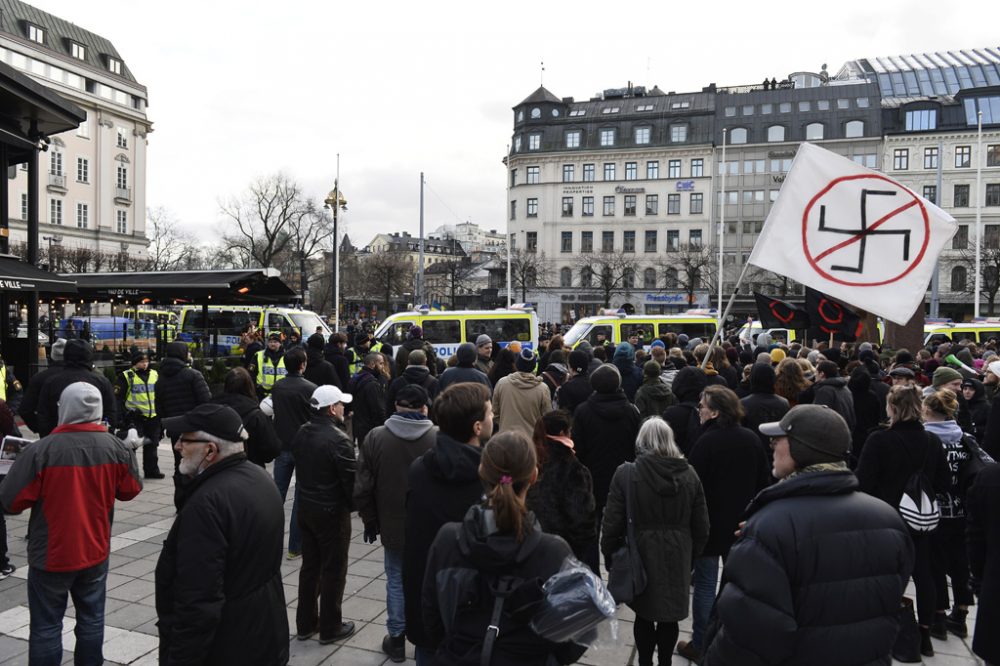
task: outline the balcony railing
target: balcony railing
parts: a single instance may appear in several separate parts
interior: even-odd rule
[[[131,188],[125,187],[116,187],[115,194],[115,198],[116,202],[121,203],[130,203],[132,199],[131,198]]]
[[[48,173],[48,187],[64,191],[66,190],[66,178],[64,174]]]

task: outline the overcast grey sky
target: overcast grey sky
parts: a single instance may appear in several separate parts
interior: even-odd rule
[[[847,59],[999,45],[1000,2],[983,0],[949,5],[923,0],[844,0],[824,3],[783,0],[764,2],[550,2],[511,0],[504,2],[327,2],[232,0],[145,2],[133,0],[27,0],[41,8],[110,39],[149,94],[149,117],[155,124],[149,139],[148,203],[165,207],[188,228],[208,238],[220,227],[219,199],[240,193],[254,178],[281,170],[302,184],[307,193],[321,200],[333,186],[336,153],[341,154],[341,187],[350,204],[344,219],[354,244],[364,244],[377,232],[418,230],[419,172],[424,170],[429,188],[425,205],[427,229],[468,219],[487,228],[504,228],[506,174],[502,162],[512,129],[512,107],[538,87],[541,61],[545,60],[544,85],[559,97],[583,98],[627,82],[681,92],[699,90],[707,84],[740,85],[801,70],[816,71],[826,62],[833,74]]]

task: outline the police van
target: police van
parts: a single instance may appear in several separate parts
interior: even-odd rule
[[[709,342],[716,332],[718,323],[715,310],[696,309],[679,314],[667,315],[628,315],[622,310],[603,310],[596,316],[581,318],[564,336],[564,344],[573,349],[584,339],[594,346],[610,341],[615,345],[627,340],[632,334],[639,334],[646,348],[655,339],[669,332],[687,335],[689,339],[700,338],[705,342]]]
[[[753,320],[752,322],[743,324],[738,331],[738,336],[741,341],[747,341],[751,344],[755,343],[758,336],[762,333],[767,333],[775,343],[789,344],[796,341],[797,337],[797,333],[794,329],[778,328],[764,328],[759,320]]]
[[[237,355],[242,353],[241,334],[251,326],[262,331],[265,337],[274,331],[287,336],[294,331],[304,340],[319,330],[327,339],[331,332],[322,318],[313,311],[279,307],[247,306],[214,306],[207,307],[208,321],[204,320],[202,306],[186,306],[181,309],[178,339],[193,345],[200,342],[206,334],[211,353]]]
[[[397,313],[390,316],[379,325],[374,335],[377,342],[392,347],[393,357],[406,339],[410,327],[417,325],[421,327],[424,340],[431,344],[439,358],[446,359],[455,353],[459,345],[465,342],[474,343],[481,334],[489,335],[494,344],[502,348],[515,341],[523,348],[536,349],[538,342],[538,329],[537,314],[527,304],[509,309],[480,310],[433,311],[426,307],[415,309],[411,312]]]
[[[1000,340],[1000,318],[994,317],[981,317],[969,322],[955,322],[951,319],[945,318],[925,319],[924,331],[925,335],[924,344],[936,344],[947,341],[954,342],[969,340],[979,344],[983,344],[994,338]]]

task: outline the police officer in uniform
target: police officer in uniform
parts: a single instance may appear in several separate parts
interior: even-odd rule
[[[370,351],[377,351],[372,349],[373,337],[370,333],[362,333],[356,336],[356,346],[346,352],[350,376],[353,377],[364,367],[364,359]]]
[[[268,337],[267,348],[256,353],[253,369],[256,376],[257,391],[261,398],[266,397],[270,393],[276,382],[284,378],[287,373],[285,367],[281,336],[279,332],[272,332]]]
[[[115,388],[115,393],[121,405],[121,412],[123,416],[123,428],[135,427],[139,435],[144,438],[142,460],[145,479],[161,479],[166,476],[158,469],[157,448],[162,435],[161,421],[156,412],[155,401],[155,386],[159,376],[156,370],[150,369],[148,355],[143,351],[135,351],[131,357],[132,367],[119,375]]]

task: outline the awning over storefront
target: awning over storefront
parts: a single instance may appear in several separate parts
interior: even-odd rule
[[[76,292],[81,300],[89,300],[168,305],[207,304],[262,304],[291,303],[299,299],[298,293],[285,283],[276,269],[233,269],[225,270],[61,274],[62,278],[76,283]]]
[[[42,270],[21,260],[17,256],[0,254],[0,292],[12,296],[14,300],[18,300],[16,295],[22,292],[56,293],[71,296],[77,294],[75,280]]]

